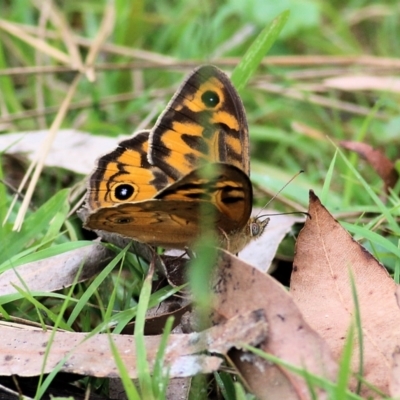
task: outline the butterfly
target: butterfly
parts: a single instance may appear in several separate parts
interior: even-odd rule
[[[140,131],[131,138],[120,143],[114,151],[100,158],[94,171],[90,177],[86,198],[87,214],[85,228],[112,232],[147,244],[171,248],[184,249],[192,245],[205,232],[214,232],[218,239],[216,244],[237,254],[250,240],[261,236],[269,220],[251,217],[253,194],[250,180],[249,143],[248,127],[244,108],[240,98],[229,78],[215,66],[205,65],[194,70],[184,81],[150,131]]]

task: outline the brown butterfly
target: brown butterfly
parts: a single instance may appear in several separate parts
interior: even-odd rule
[[[212,229],[220,240],[217,244],[233,252],[238,252],[252,239],[260,236],[269,221],[250,217],[252,206],[252,187],[249,177],[249,141],[247,121],[241,100],[228,77],[215,66],[202,66],[193,71],[177,91],[151,131],[140,131],[131,138],[120,143],[117,149],[99,159],[98,164],[90,179],[86,202],[89,213],[84,226],[90,229],[113,232],[145,243],[171,248],[185,248],[193,244],[204,230]]]

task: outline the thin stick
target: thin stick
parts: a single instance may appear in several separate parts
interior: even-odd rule
[[[2,29],[10,34],[15,36],[19,39],[27,43],[33,47],[47,54],[57,60],[63,63],[68,64],[70,63],[70,57],[63,52],[50,45],[46,42],[40,39],[33,37],[29,35],[25,32],[17,25],[5,20],[0,19],[0,29]]]
[[[35,188],[45,163],[45,160],[50,150],[56,134],[67,112],[81,77],[81,74],[77,74],[68,90],[68,91],[50,128],[47,137],[44,142],[42,150],[38,156],[38,159],[30,165],[35,166],[32,178],[16,218],[14,225],[13,230],[20,230]],[[22,191],[20,183],[19,191]]]

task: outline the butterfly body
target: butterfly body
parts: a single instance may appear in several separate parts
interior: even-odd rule
[[[204,66],[195,70],[180,87],[151,131],[141,131],[128,140],[121,142],[117,149],[99,159],[98,164],[90,179],[86,203],[89,211],[85,224],[89,229],[110,231],[148,244],[171,248],[185,248],[192,245],[205,232],[216,234],[219,245],[237,253],[253,238],[262,233],[266,224],[250,218],[252,206],[252,188],[249,176],[249,143],[247,122],[243,105],[229,78],[214,66]]]

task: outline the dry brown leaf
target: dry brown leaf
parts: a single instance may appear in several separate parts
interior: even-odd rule
[[[343,148],[354,151],[367,160],[370,165],[371,165],[385,183],[386,192],[389,188],[393,188],[397,182],[399,177],[398,173],[395,168],[394,163],[388,159],[382,151],[375,149],[371,146],[367,144],[359,142],[345,141],[341,141],[340,144]]]
[[[245,313],[255,308],[263,309],[268,320],[268,339],[261,344],[261,349],[297,366],[306,368],[311,372],[325,377],[332,380],[336,378],[337,366],[332,357],[327,345],[321,337],[307,324],[290,295],[285,288],[272,278],[227,252],[221,252],[213,287],[215,295],[215,312],[214,321],[220,317],[229,318]],[[235,358],[237,367],[244,377],[254,394],[260,399],[303,399],[310,398],[307,383],[298,376],[282,368],[263,361],[257,357],[242,353]],[[324,398],[324,394],[320,393],[320,399]]]
[[[0,275],[0,295],[6,295],[18,293],[14,286],[23,287],[22,280],[30,291],[36,291],[49,292],[61,289],[72,285],[78,273],[80,272],[79,278],[76,282],[81,282],[90,278],[99,273],[112,258],[114,254],[103,246],[99,244],[90,244],[90,245],[41,260],[24,264],[12,269],[10,269]]]
[[[161,257],[162,262],[164,267],[160,271],[162,275],[166,278],[169,284],[173,287],[177,287],[187,283],[187,274],[188,262],[189,258],[186,253],[185,253],[180,250],[167,250]]]
[[[400,398],[400,347],[398,347],[394,350],[393,355],[393,360],[391,373],[390,390],[390,396],[398,398]]]
[[[309,211],[310,217],[298,237],[291,281],[291,292],[298,306],[309,324],[326,339],[336,359],[340,357],[350,323],[353,319],[354,305],[350,281],[350,273],[354,277],[360,309],[364,347],[364,378],[385,392],[389,393],[390,367],[392,363],[392,354],[400,339],[400,314],[395,297],[396,285],[384,267],[368,252],[352,238],[328,212],[311,190]],[[353,359],[353,371],[358,371],[358,346],[356,341]],[[372,394],[363,385],[363,395]]]
[[[167,319],[170,317],[174,317],[173,328],[180,324],[182,316],[191,308],[191,302],[188,298],[182,297],[171,297],[154,307],[147,310],[144,331],[144,335],[159,335],[163,333]],[[134,321],[127,324],[121,333],[126,334],[134,334],[135,323]]]
[[[180,399],[184,400],[189,399],[190,385],[190,378],[178,378],[174,379],[171,379],[168,383],[168,385],[166,393],[166,400],[175,400]]]
[[[265,273],[268,271],[275,256],[278,248],[283,239],[291,230],[294,224],[305,219],[287,215],[273,215],[277,211],[269,210],[264,210],[261,214],[267,214],[271,216],[268,224],[262,236],[256,240],[251,241],[239,254],[239,258],[250,264]],[[257,215],[259,210],[255,209],[252,214]]]
[[[47,166],[64,168],[74,172],[86,175],[92,172],[97,158],[101,155],[106,153],[115,148],[118,142],[129,137],[123,136],[115,138],[91,135],[87,133],[75,130],[59,130],[53,142],[49,153],[44,164]],[[0,135],[0,152],[5,151],[12,154],[16,153],[18,154],[23,153],[32,162],[40,152],[40,145],[44,140],[48,134],[48,130],[44,131],[38,131],[4,134]],[[75,157],[70,157],[72,152]],[[75,161],[79,158],[79,162]]]
[[[1,339],[0,344],[0,376],[18,375],[23,376],[33,376],[51,372],[63,358],[71,353],[64,362],[61,371],[99,377],[118,377],[119,375],[109,343],[110,337],[105,334],[100,334],[90,337],[87,333],[56,332],[53,340],[50,345],[50,349],[45,368],[42,370],[44,355],[52,333],[29,327],[29,331],[22,326],[18,328],[1,325],[0,330]],[[244,343],[256,345],[265,340],[267,333],[267,326],[263,312],[259,310],[247,313],[200,333],[169,335],[165,356],[165,364],[170,367],[170,378],[190,376],[200,373],[207,373],[217,370],[223,360],[218,357],[203,355],[205,351],[222,354],[226,354],[232,347],[240,346]],[[125,335],[110,335],[131,378],[137,378],[137,364],[134,337]],[[160,344],[161,336],[146,336],[145,341],[148,363],[153,366],[157,351]]]

